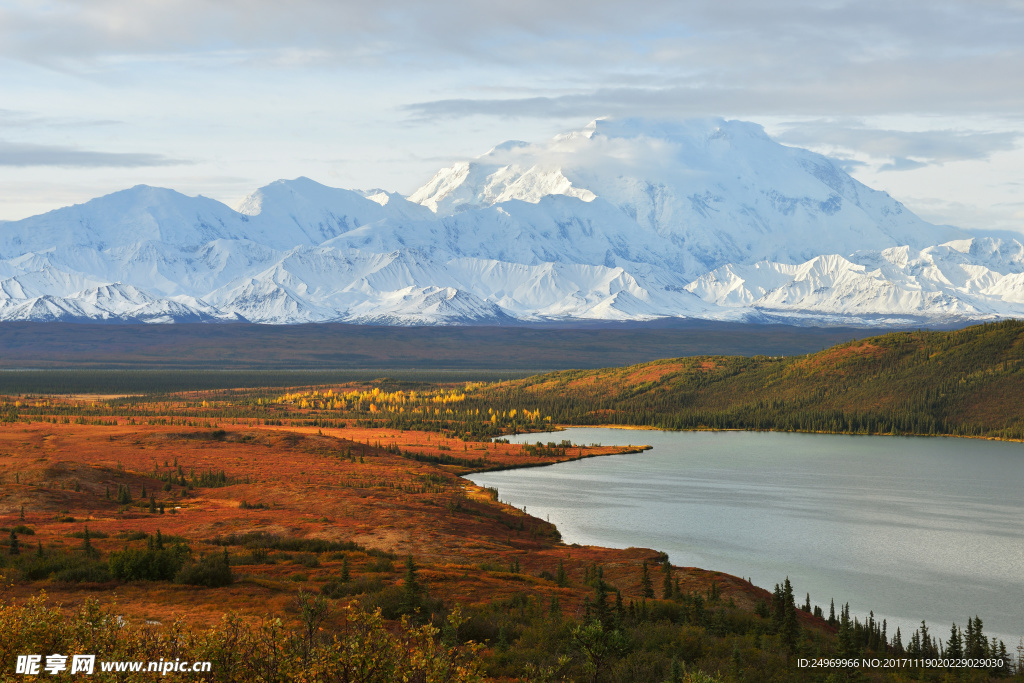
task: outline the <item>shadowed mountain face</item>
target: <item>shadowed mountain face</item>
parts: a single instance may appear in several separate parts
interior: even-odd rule
[[[1024,248],[1018,240],[979,236],[924,222],[892,198],[856,182],[826,157],[775,143],[755,124],[718,120],[677,122],[601,121],[543,144],[505,143],[478,158],[443,169],[408,198],[378,190],[359,192],[326,187],[305,178],[272,183],[249,196],[236,211],[211,199],[142,186],[24,220],[0,224],[0,320],[246,321],[278,324],[325,321],[409,325],[697,318],[728,321],[871,325],[954,322],[1024,315]]]

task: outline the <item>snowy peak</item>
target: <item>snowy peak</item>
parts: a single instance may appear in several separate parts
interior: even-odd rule
[[[730,261],[785,260],[802,261],[831,250],[843,253],[866,248],[878,250],[903,244],[916,248],[967,236],[957,229],[928,225],[884,193],[874,191],[857,182],[826,157],[776,143],[756,124],[718,119],[671,122],[640,119],[600,119],[573,133],[558,136],[546,144],[505,143],[476,159],[444,168],[409,198],[442,215],[519,200],[534,203],[546,196],[562,195],[590,202],[599,197],[613,204],[636,223],[684,246],[689,257],[674,259],[678,268],[708,270]]]
[[[219,202],[202,197],[189,197],[171,190],[140,185],[129,189],[113,193],[90,201],[19,221],[9,222],[0,227],[0,255],[9,258],[32,252],[46,251],[62,245],[74,245],[100,249],[146,241],[152,241],[193,247],[229,234],[236,219],[236,213]]]
[[[469,209],[487,207],[511,200],[537,203],[545,196],[562,195],[592,202],[596,195],[586,189],[574,187],[571,181],[563,175],[561,169],[550,163],[529,163],[525,166],[514,161],[518,153],[528,153],[530,145],[520,142],[505,142],[472,162],[461,162],[441,170],[426,184],[410,195],[409,200],[422,205],[439,214],[448,215]]]
[[[476,158],[444,167],[408,198],[382,190],[356,191],[329,187],[305,177],[273,182],[253,192],[236,210],[210,199],[143,185],[21,221],[0,222],[0,320],[100,319],[125,321],[238,320],[279,324],[332,321],[402,324],[466,324],[556,320],[644,320],[662,317],[787,321],[811,324],[896,324],[1024,316],[1024,248],[1019,240],[982,236],[924,222],[891,197],[862,185],[827,157],[776,143],[756,124],[718,119],[671,121],[601,119],[540,144],[509,140]]]

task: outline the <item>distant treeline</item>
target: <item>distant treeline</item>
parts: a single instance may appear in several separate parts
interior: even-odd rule
[[[635,366],[591,371],[563,371],[492,385],[469,396],[464,409],[530,406],[557,423],[642,425],[670,429],[762,429],[850,433],[939,434],[1024,439],[1024,321],[1006,321],[949,332],[922,331],[890,334],[843,344],[821,352],[799,357],[700,357],[659,361]]]
[[[133,394],[155,396],[187,391],[203,391],[239,388],[244,389],[313,386],[351,382],[366,382],[385,379],[413,383],[441,383],[479,381],[491,382],[525,377],[537,372],[528,370],[402,369],[379,368],[356,370],[159,370],[64,369],[42,370],[0,370],[0,395],[44,394],[49,395],[84,394]]]
[[[220,324],[182,324],[166,325],[0,322],[0,369],[41,369],[292,370],[400,368],[408,370],[448,368],[471,369],[475,368],[530,370],[620,366],[658,359],[711,353],[748,356],[801,354],[883,331],[858,328],[817,328],[688,320],[666,320],[647,323],[578,323],[570,328],[549,325],[396,327],[331,323],[291,325]]]
[[[466,370],[197,371],[123,370],[0,371],[0,420],[86,421],[98,424],[111,417],[209,428],[215,420],[250,418],[265,424],[338,428],[353,422],[359,425],[433,431],[470,440],[487,439],[518,431],[544,431],[556,424],[621,424],[673,429],[743,429],[868,434],[932,434],[1024,439],[1024,321],[1005,321],[948,332],[926,331],[892,333],[842,344],[820,352],[799,356],[695,356],[599,370],[574,370],[527,376],[528,371]],[[20,395],[77,394],[81,392],[132,396],[91,405],[16,397]],[[364,389],[322,389],[358,381]],[[190,396],[188,391],[219,390]]]

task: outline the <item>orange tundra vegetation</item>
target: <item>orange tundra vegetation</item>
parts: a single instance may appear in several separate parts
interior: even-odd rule
[[[283,647],[306,663],[315,651],[327,657],[357,623],[372,631],[380,618],[395,635],[393,654],[403,652],[401,642],[419,641],[438,671],[470,653],[492,678],[509,680],[704,680],[694,673],[728,665],[744,676],[765,668],[789,672],[788,660],[800,650],[834,652],[834,626],[799,608],[777,585],[775,595],[734,576],[690,567],[672,567],[662,553],[644,547],[619,550],[563,544],[555,526],[499,501],[497,491],[477,487],[460,475],[487,469],[536,466],[564,460],[614,454],[642,459],[645,446],[609,447],[556,444],[525,446],[472,436],[548,426],[537,407],[504,403],[499,410],[467,401],[479,388],[470,385],[398,390],[369,386],[316,387],[283,391],[193,393],[157,399],[11,397],[0,405],[0,574],[4,575],[0,629],[39,619],[60,620],[52,605],[91,615],[95,598],[136,629],[214,628],[205,643],[230,641],[231,624],[248,623],[252,648],[278,648],[265,619],[280,618],[291,634]],[[655,627],[664,629],[656,652],[644,649]],[[250,680],[234,670],[209,680]],[[133,643],[151,643],[143,630],[128,638]],[[271,680],[306,680],[280,671]],[[437,638],[413,629],[435,626]],[[419,680],[471,680],[430,676]]]
[[[393,453],[396,448],[432,457],[450,453],[486,461],[491,468],[545,464],[554,459],[528,455],[519,444],[462,442],[431,433],[367,428],[324,429],[309,427],[243,426],[212,436],[216,430],[126,424],[120,419],[116,426],[35,423],[6,425],[0,430],[0,524],[9,529],[22,524],[35,533],[21,537],[28,553],[41,543],[44,551],[80,547],[82,532],[88,527],[92,545],[103,554],[120,550],[143,534],[186,539],[200,549],[226,537],[253,534],[353,542],[366,548],[415,558],[432,595],[443,600],[471,604],[528,589],[547,598],[558,595],[564,609],[576,610],[584,595],[536,576],[543,572],[554,574],[560,561],[571,576],[596,562],[627,597],[639,597],[640,565],[659,561],[656,551],[564,546],[554,526],[494,499],[492,493],[459,477],[468,467],[420,462]],[[116,587],[117,600],[124,613],[159,622],[182,615],[213,623],[226,609],[260,616],[269,609],[283,611],[297,589],[313,590],[337,575],[342,560],[322,556],[314,565],[308,558],[284,553],[288,561],[244,566],[244,578],[225,590],[199,591],[180,585],[129,584]],[[763,593],[718,573],[679,570],[686,586],[705,590],[713,579],[744,603]],[[224,472],[228,485],[213,487],[166,486],[167,475],[178,476],[179,469],[188,483],[193,473]],[[71,604],[95,594],[96,587],[44,582],[50,598]],[[623,452],[621,447],[572,447],[565,459]],[[356,550],[344,554],[353,574],[379,559]],[[34,595],[44,584],[29,583],[13,586],[12,596]],[[134,499],[131,505],[118,504],[114,494],[126,486]],[[149,496],[165,513],[148,512]],[[400,580],[399,562],[385,577]]]

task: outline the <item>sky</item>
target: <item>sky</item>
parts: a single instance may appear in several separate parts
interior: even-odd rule
[[[759,122],[777,141],[829,154],[859,180],[893,195],[926,220],[968,228],[1024,232],[1024,0],[855,0],[639,0],[518,0],[513,3],[404,0],[377,3],[315,0],[0,0],[0,220],[14,220],[143,183],[214,198],[234,206],[248,193],[277,179],[305,176],[335,187],[412,192],[438,169],[512,139],[539,142],[603,116],[642,116],[665,119],[717,116]]]

